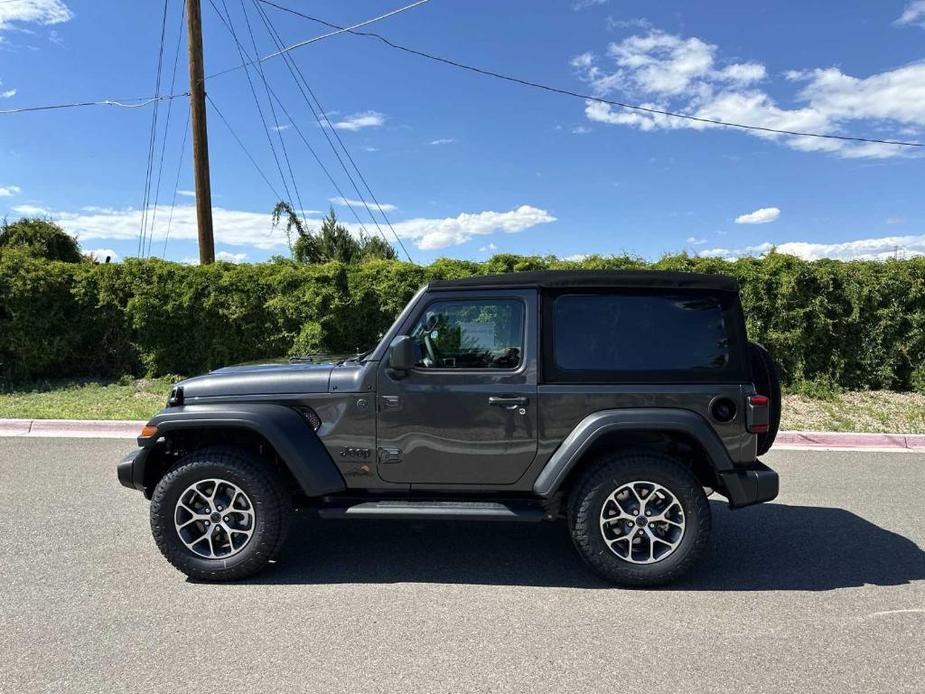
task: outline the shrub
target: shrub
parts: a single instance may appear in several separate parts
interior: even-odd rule
[[[39,218],[23,218],[11,224],[4,221],[0,229],[0,254],[6,249],[22,249],[31,255],[36,257],[73,263],[81,262],[83,259],[78,242],[55,223]]]
[[[739,279],[750,339],[766,344],[778,361],[785,383],[796,389],[830,393],[842,389],[925,389],[925,258],[879,262],[806,261],[777,253],[732,262],[672,254],[652,263],[628,256],[592,256],[580,262],[533,256],[498,255],[483,263],[441,259],[424,268],[395,260],[370,260],[357,264],[306,264],[284,259],[259,264],[190,266],[156,260],[130,260],[117,264],[66,263],[42,259],[19,247],[0,255],[0,372],[8,378],[189,374],[243,361],[320,351],[345,354],[371,347],[418,288],[430,280],[464,277],[479,273],[568,268],[649,268],[722,273]]]

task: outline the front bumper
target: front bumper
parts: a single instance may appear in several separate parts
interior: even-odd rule
[[[117,476],[119,481],[123,486],[145,492],[145,465],[150,449],[142,448],[136,448],[122,459],[117,465]]]
[[[725,472],[720,473],[720,477],[726,491],[730,508],[740,508],[773,500],[777,497],[779,490],[779,478],[777,473],[757,460],[752,465]]]

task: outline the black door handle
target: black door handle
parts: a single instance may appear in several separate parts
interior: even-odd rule
[[[527,405],[529,401],[527,397],[521,396],[490,396],[488,402],[490,406],[496,406],[508,409],[513,409],[519,407],[523,407]]]

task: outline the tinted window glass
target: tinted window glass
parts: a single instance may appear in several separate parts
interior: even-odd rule
[[[628,294],[607,294],[561,295],[553,301],[553,343],[555,368],[561,372],[654,373],[705,370],[720,371],[730,362],[730,350],[723,308],[718,299],[710,296],[655,294],[638,295]]]
[[[521,302],[510,300],[438,301],[428,306],[411,333],[418,351],[417,368],[457,368],[461,369],[486,368],[510,369],[518,367],[522,359],[523,343],[524,307]]]

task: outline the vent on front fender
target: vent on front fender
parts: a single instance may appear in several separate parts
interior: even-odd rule
[[[315,432],[319,429],[322,423],[321,419],[313,409],[309,407],[299,407],[298,410]]]

